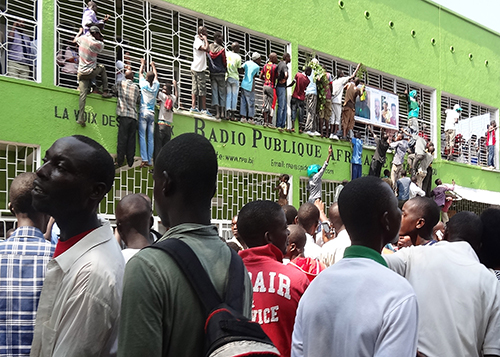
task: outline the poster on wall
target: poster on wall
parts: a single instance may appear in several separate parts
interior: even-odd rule
[[[365,86],[365,94],[362,101],[358,96],[355,106],[355,120],[360,122],[390,129],[398,130],[399,124],[399,102],[397,94],[381,90],[373,87]]]

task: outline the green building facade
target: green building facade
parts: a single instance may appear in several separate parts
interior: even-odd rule
[[[281,132],[261,126],[195,117],[186,111],[190,106],[192,43],[198,24],[207,26],[210,42],[215,31],[222,31],[226,46],[235,41],[240,42],[242,59],[247,61],[253,52],[260,52],[263,62],[270,52],[291,53],[290,73],[292,78],[315,55],[328,72],[335,73],[338,68],[351,73],[357,63],[362,62],[368,71],[363,78],[369,86],[400,94],[407,90],[417,90],[423,102],[419,120],[424,135],[437,145],[432,174],[446,183],[454,179],[461,188],[464,199],[458,209],[480,210],[490,204],[500,204],[500,176],[497,170],[487,169],[484,142],[485,126],[475,142],[462,141],[452,162],[444,159],[442,143],[445,110],[458,103],[463,109],[461,119],[473,127],[478,117],[497,121],[500,99],[500,35],[427,0],[396,0],[292,1],[280,3],[263,0],[246,1],[154,0],[104,0],[98,2],[98,16],[112,15],[103,32],[106,46],[98,61],[106,65],[111,84],[115,79],[115,62],[128,52],[133,69],[137,72],[142,57],[157,64],[161,81],[174,78],[179,82],[180,97],[179,110],[174,113],[174,135],[193,131],[209,139],[217,152],[220,169],[217,195],[213,202],[213,218],[226,230],[228,221],[248,200],[261,199],[277,200],[275,188],[280,173],[291,175],[290,201],[297,207],[306,200],[306,169],[309,164],[323,164],[331,144],[334,154],[323,181],[323,199],[328,206],[333,200],[333,191],[338,182],[350,177],[351,144],[294,133]],[[117,132],[116,99],[104,99],[94,94],[88,95],[86,107],[87,126],[83,128],[76,124],[78,105],[76,75],[64,72],[61,59],[80,25],[84,2],[73,0],[3,0],[0,6],[0,27],[2,44],[0,48],[0,216],[4,232],[8,227],[7,191],[11,181],[19,172],[36,170],[44,153],[57,138],[75,134],[88,135],[103,144],[110,153],[116,153]],[[122,168],[117,171],[115,186],[101,205],[101,213],[113,217],[115,201],[132,192],[143,192],[152,196],[152,176],[135,165],[132,169]],[[8,67],[12,25],[20,20],[24,21],[25,34],[33,40],[29,79],[14,78]],[[373,143],[364,124],[356,123],[364,138],[363,175],[367,174],[373,151]],[[399,118],[401,127],[406,125],[407,108],[404,99],[400,99]],[[262,102],[262,82],[256,81],[258,119]],[[499,152],[498,142],[495,148],[497,169]]]

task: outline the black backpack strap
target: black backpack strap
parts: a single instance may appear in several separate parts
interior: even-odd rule
[[[173,238],[169,238],[148,247],[162,250],[174,259],[189,281],[191,285],[198,295],[205,308],[207,316],[216,306],[221,304],[222,300],[217,292],[204,268],[196,255],[188,245],[179,239]],[[226,288],[226,293],[225,302],[236,310],[242,312],[243,306],[244,282],[242,279],[244,272],[243,263],[236,252],[231,249],[231,259],[228,282]]]

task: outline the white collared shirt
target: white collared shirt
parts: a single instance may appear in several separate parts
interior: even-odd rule
[[[306,243],[304,249],[304,256],[307,258],[319,259],[321,251],[321,247],[315,243],[313,236],[307,233],[306,234]]]
[[[111,230],[109,222],[102,220],[102,226],[94,230],[66,251],[49,262],[38,308],[32,347],[31,356],[112,356],[116,355],[124,266],[124,258]]]
[[[320,262],[326,265],[327,267],[334,264],[343,258],[345,249],[351,245],[351,241],[346,229],[344,229],[338,233],[337,237],[329,241],[323,245],[321,249]]]

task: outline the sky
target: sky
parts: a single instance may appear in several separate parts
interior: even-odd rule
[[[500,33],[500,21],[498,21],[498,14],[500,14],[500,0],[432,0],[435,2],[455,12],[491,29],[499,33]]]

